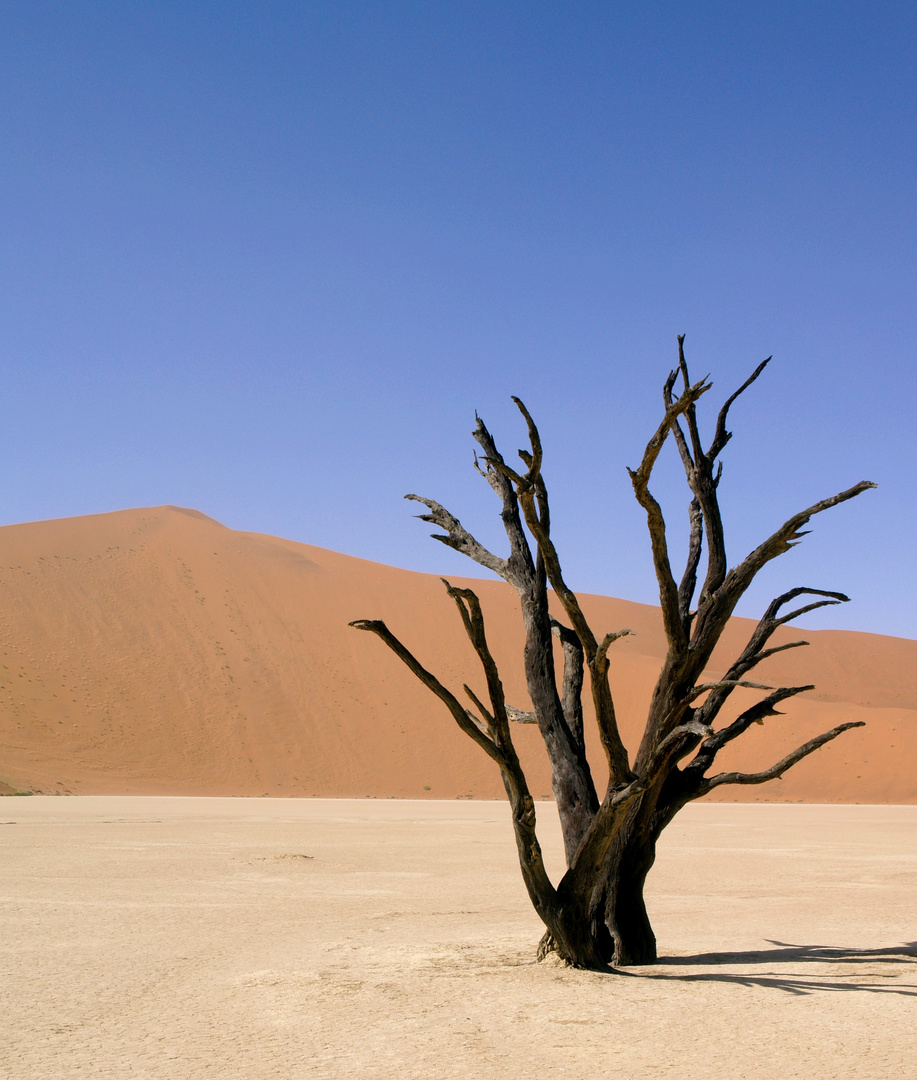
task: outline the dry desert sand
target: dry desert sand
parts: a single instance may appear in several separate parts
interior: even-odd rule
[[[275,538],[232,531],[194,511],[165,507],[0,528],[0,790],[46,793],[0,799],[0,949],[3,955],[0,1076],[12,1080],[236,1078],[572,1078],[640,1077],[882,1080],[913,1075],[917,998],[914,897],[917,880],[917,805],[917,757],[917,642],[862,634],[806,631],[811,648],[779,655],[760,673],[769,683],[819,684],[784,716],[755,729],[727,764],[762,768],[813,734],[850,719],[867,721],[773,784],[722,793],[771,806],[706,802],[688,807],[663,836],[646,892],[663,959],[658,966],[603,976],[532,961],[541,928],[522,887],[506,805],[491,765],[376,639],[346,627],[356,617],[383,617],[448,684],[474,683],[474,660],[439,580]],[[584,602],[598,627],[635,629],[614,653],[614,683],[625,740],[634,747],[664,644],[655,608],[590,596]],[[498,582],[476,582],[512,703],[525,706],[514,597]],[[536,731],[522,726],[516,734],[537,795],[551,792]],[[540,805],[540,831],[556,878],[562,866],[554,806]],[[724,644],[734,650],[752,625],[736,619]]]
[[[272,537],[233,531],[195,511],[163,507],[0,527],[0,790],[109,794],[454,797],[501,798],[502,786],[494,766],[455,726],[450,716],[378,640],[346,626],[353,618],[383,618],[429,668],[457,690],[465,680],[482,692],[477,662],[440,580]],[[782,685],[816,684],[816,689],[787,703],[785,715],[753,729],[720,758],[729,767],[762,769],[813,735],[849,720],[867,721],[765,787],[718,789],[726,800],[917,803],[917,641],[866,634],[785,629],[776,640],[807,639],[812,646],[778,655],[756,670],[762,681]],[[662,655],[663,637],[656,608],[599,597],[583,598],[597,631],[630,627],[637,634],[614,645],[612,678],[625,742],[634,751]],[[511,704],[526,708],[516,598],[502,581],[476,582]],[[550,795],[548,767],[537,731],[524,726],[515,731],[535,796]],[[743,645],[753,624],[737,618],[711,668],[711,675]]]
[[[91,797],[14,797],[0,801],[2,971],[0,1076],[7,1080],[197,1080],[349,1080],[361,1076],[397,1080],[526,1080],[543,1077],[595,1080],[660,1076],[689,1080],[897,1080],[913,1076],[917,1037],[917,943],[913,942],[917,864],[917,806],[693,804],[666,831],[647,891],[662,963],[604,976],[532,961],[541,929],[522,888],[506,804],[461,801],[151,798]],[[562,852],[551,806],[541,812],[547,855],[556,870]]]

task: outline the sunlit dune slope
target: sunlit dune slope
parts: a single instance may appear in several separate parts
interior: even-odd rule
[[[426,665],[458,692],[465,680],[484,693],[479,671],[452,604],[437,577],[403,571],[269,536],[235,532],[195,511],[162,507],[0,528],[0,791],[410,797],[503,796],[496,768],[457,728],[441,704],[419,685],[377,638],[346,626],[355,618],[383,618]],[[849,632],[787,632],[781,640],[804,636],[812,647],[783,653],[760,667],[756,677],[771,684],[817,683],[817,690],[787,703],[787,715],[753,728],[723,765],[762,769],[811,736],[846,720],[866,720],[868,727],[847,733],[777,781],[758,787],[720,789],[722,799],[917,803],[917,642]],[[598,596],[583,599],[597,632],[628,626],[637,633],[613,646],[613,683],[625,742],[634,753],[664,644],[656,609]],[[484,605],[492,648],[503,670],[509,703],[526,709],[516,597],[502,582],[474,582]],[[521,725],[514,730],[536,797],[550,794],[548,768],[536,729]],[[734,648],[746,638],[753,624],[736,619],[726,644]]]

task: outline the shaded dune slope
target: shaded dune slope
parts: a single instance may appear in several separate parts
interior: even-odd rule
[[[502,797],[502,785],[493,764],[458,730],[444,709],[373,636],[347,628],[354,618],[383,618],[425,664],[456,691],[465,680],[483,693],[479,668],[438,578],[400,570],[282,539],[233,531],[195,511],[160,507],[0,528],[0,789],[93,793],[308,796]],[[817,683],[817,690],[787,703],[787,715],[754,727],[722,764],[728,768],[762,769],[807,738],[846,720],[866,720],[868,727],[847,733],[779,780],[763,786],[719,789],[719,798],[770,801],[917,802],[917,641],[856,633],[787,631],[780,640],[806,638],[812,647],[778,655],[757,670],[761,680],[773,684]],[[613,683],[625,742],[634,752],[665,645],[657,609],[597,596],[582,601],[598,632],[628,626],[637,633],[613,646]],[[501,582],[477,581],[494,653],[502,667],[510,704],[528,707],[521,671],[521,633],[514,594]],[[550,794],[549,770],[536,730],[522,725],[514,730],[536,797]],[[737,618],[710,670],[714,675],[745,640],[754,624]],[[600,752],[591,752],[600,775]]]

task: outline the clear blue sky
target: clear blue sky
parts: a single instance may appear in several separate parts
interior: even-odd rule
[[[741,610],[753,616],[773,594],[796,584],[845,589],[855,600],[810,622],[917,637],[915,418],[917,11],[911,3],[405,2],[124,2],[0,2],[0,334],[3,420],[0,521],[8,523],[168,503],[195,507],[234,528],[266,532],[409,568],[458,574],[471,566],[431,540],[401,496],[411,490],[440,499],[485,539],[500,543],[493,495],[471,468],[474,409],[482,413],[507,454],[523,443],[510,393],[523,397],[543,428],[556,534],[572,585],[585,590],[652,602],[655,588],[643,523],[626,478],[660,416],[662,383],[676,356],[676,334],[685,333],[694,374],[713,374],[712,409],[769,353],[775,361],[735,409],[721,490],[734,560],[797,509],[866,477],[882,486],[821,518],[803,546],[776,562]],[[672,454],[658,483],[675,533],[685,522]]]

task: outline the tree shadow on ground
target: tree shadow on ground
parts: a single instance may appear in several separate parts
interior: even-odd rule
[[[797,962],[804,962],[860,964],[881,960],[917,961],[917,942],[910,942],[887,948],[875,949],[860,949],[824,946],[795,945],[768,939],[773,949],[742,952],[720,952],[682,956],[660,957],[658,963],[668,966],[683,965],[687,966]]]
[[[859,965],[886,962],[909,965],[917,962],[917,941],[887,948],[865,949],[794,945],[777,941],[769,941],[776,948],[743,952],[722,952],[660,958],[652,969],[636,970],[616,969],[617,974],[636,978],[691,982],[722,982],[740,985],[776,989],[795,995],[805,995],[817,992],[848,992],[852,991],[917,997],[917,985],[892,982],[898,978],[900,971],[870,973],[870,982],[862,981],[855,972],[821,977],[785,972],[693,972],[689,974],[670,974],[661,969],[680,966],[707,967],[739,966],[765,964],[799,964]]]

